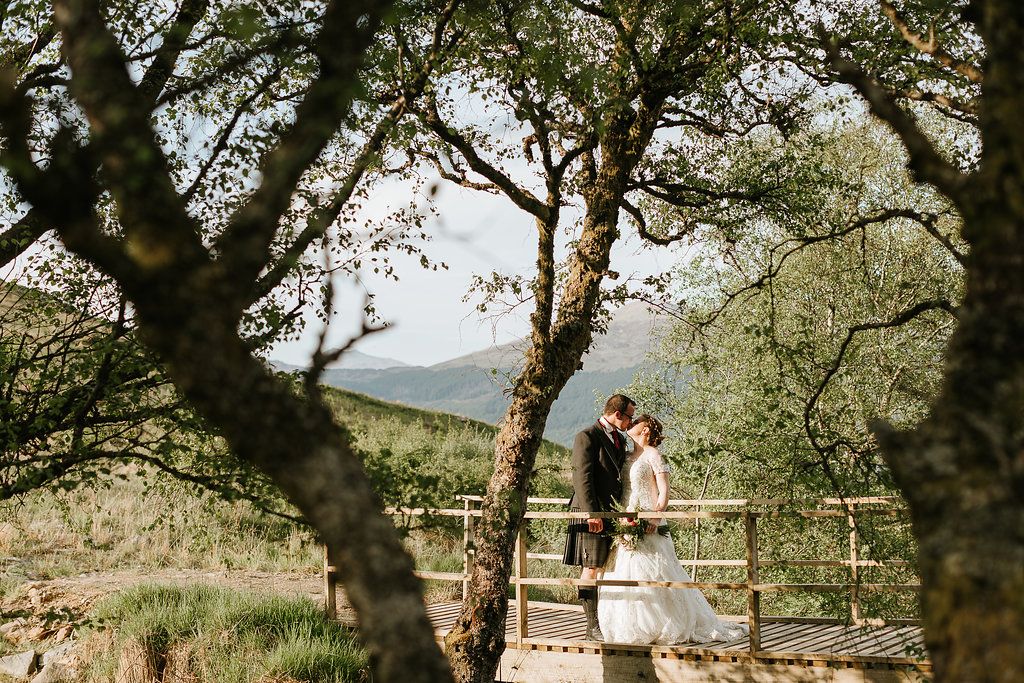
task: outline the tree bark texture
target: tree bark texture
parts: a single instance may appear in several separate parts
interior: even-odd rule
[[[952,197],[964,215],[964,236],[972,246],[967,262],[967,289],[959,314],[960,323],[948,346],[943,385],[928,418],[913,431],[898,433],[877,428],[879,440],[895,478],[910,506],[923,584],[921,598],[926,642],[937,681],[1018,681],[1024,669],[1024,515],[1024,141],[1021,112],[1024,89],[1024,7],[1013,1],[976,2],[982,18],[978,25],[989,57],[984,80],[981,125],[983,148],[980,169],[965,177],[963,191]]]
[[[289,387],[269,374],[262,362],[254,358],[222,316],[195,314],[203,304],[186,298],[174,300],[137,291],[135,299],[145,340],[163,356],[176,386],[211,423],[217,425],[235,453],[253,463],[274,480],[337,555],[339,575],[359,618],[360,636],[369,649],[375,678],[384,681],[443,681],[451,676],[435,642],[423,602],[421,582],[413,574],[413,562],[403,549],[389,520],[379,514],[376,497],[343,431],[334,422],[328,409],[319,401],[302,399]],[[208,292],[196,291],[209,305]]]
[[[90,122],[89,155],[58,132],[51,163],[44,170],[34,163],[27,143],[31,118],[31,104],[6,82],[0,82],[0,114],[10,146],[2,159],[26,197],[59,234],[65,245],[116,280],[133,305],[141,337],[160,355],[176,387],[226,440],[234,452],[267,474],[338,553],[340,575],[359,618],[361,638],[369,650],[376,681],[450,681],[450,668],[436,645],[412,563],[389,520],[379,513],[378,502],[345,434],[318,397],[301,397],[291,385],[272,376],[238,333],[239,318],[254,277],[269,264],[268,247],[298,181],[335,132],[349,104],[352,78],[385,10],[386,0],[329,3],[317,52],[322,67],[283,142],[273,151],[273,168],[220,238],[215,259],[173,184],[149,122],[152,103],[131,83],[119,46],[104,23],[98,3],[91,0],[54,0],[54,15],[63,35],[62,47],[72,73],[72,91]],[[124,236],[103,230],[95,214],[97,159],[105,169],[101,179],[115,201]]]
[[[601,166],[595,180],[584,192],[587,210],[581,235],[553,324],[549,306],[555,286],[548,267],[552,262],[553,241],[544,237],[552,233],[542,228],[539,250],[538,310],[532,320],[532,341],[522,373],[516,378],[512,400],[505,414],[496,444],[494,469],[481,508],[469,595],[445,643],[456,681],[484,683],[494,682],[505,641],[504,629],[515,536],[523,523],[532,472],[552,403],[577,369],[592,340],[593,319],[600,304],[601,284],[608,269],[611,247],[618,235],[618,217],[629,174],[634,170],[652,136],[661,100],[640,103],[636,110],[625,108],[613,117],[601,141]]]
[[[967,219],[1010,238],[975,241],[969,260],[967,294],[960,311],[960,324],[948,349],[945,382],[928,419],[912,432],[900,434],[879,433],[880,442],[894,476],[910,506],[923,587],[921,597],[926,643],[938,681],[1015,681],[1024,669],[1024,650],[1018,645],[1024,634],[1024,307],[1024,216],[1011,219],[1005,205],[993,208],[999,216],[978,215]]]

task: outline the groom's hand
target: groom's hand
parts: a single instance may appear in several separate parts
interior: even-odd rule
[[[594,533],[599,533],[603,530],[604,526],[604,520],[601,518],[588,518],[587,520],[589,532]]]

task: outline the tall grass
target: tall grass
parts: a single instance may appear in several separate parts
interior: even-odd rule
[[[244,683],[272,679],[338,683],[367,680],[367,656],[348,629],[326,619],[322,611],[309,600],[202,586],[183,588],[147,584],[128,589],[100,603],[94,611],[94,619],[101,627],[90,636],[99,639],[108,638],[112,643],[93,658],[84,678],[87,683],[115,680],[124,648],[130,644],[140,645],[157,662],[166,662],[174,652],[178,653],[177,661],[186,661],[190,674],[205,683]]]
[[[6,596],[26,581],[98,572],[176,569],[316,573],[322,567],[322,550],[311,530],[259,511],[245,501],[225,502],[145,467],[128,465],[117,468],[110,479],[73,491],[41,491],[0,508],[0,596]],[[496,427],[440,413],[418,410],[328,388],[326,398],[350,431],[353,445],[384,505],[418,507],[460,507],[456,494],[482,493],[492,472]],[[454,572],[462,569],[462,519],[436,517],[395,520],[419,569]],[[538,453],[532,496],[567,496],[569,455],[565,448],[545,442]],[[425,587],[429,602],[461,596],[460,583],[431,581]]]
[[[0,556],[6,557],[8,577],[43,579],[97,571],[171,568],[208,570],[239,569],[273,572],[314,572],[321,562],[321,552],[311,532],[286,521],[261,513],[245,502],[226,503],[178,484],[152,485],[152,473],[132,468],[125,480],[118,479],[109,486],[61,493],[41,492],[0,510]]]

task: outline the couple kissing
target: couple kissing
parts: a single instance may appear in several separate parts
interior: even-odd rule
[[[668,508],[670,468],[658,448],[664,439],[662,424],[650,414],[636,414],[636,403],[625,395],[615,394],[608,398],[598,422],[576,434],[572,457],[573,494],[569,504],[570,511],[590,513],[609,512],[616,510],[658,512]],[[732,640],[746,636],[746,625],[719,620],[701,592],[695,589],[630,586],[579,587],[579,595],[587,618],[586,640],[633,644],[670,644]],[[617,520],[593,518],[569,521],[563,563],[581,567],[581,580],[688,581],[692,580],[677,559],[671,535],[661,519],[639,520],[642,532],[629,536],[613,534]]]

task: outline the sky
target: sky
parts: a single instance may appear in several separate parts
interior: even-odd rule
[[[374,294],[377,310],[390,328],[361,339],[354,347],[361,352],[417,365],[431,365],[495,344],[500,344],[524,335],[528,324],[524,316],[511,315],[501,321],[497,328],[477,315],[471,303],[462,301],[474,275],[493,271],[528,272],[535,248],[530,218],[504,199],[441,183],[435,198],[440,214],[437,220],[428,219],[427,227],[433,239],[421,245],[429,259],[446,262],[448,269],[428,270],[421,267],[418,256],[391,255],[399,280],[395,282],[369,272],[360,273],[360,282],[350,279],[336,282],[335,312],[327,339],[331,345],[342,344],[360,329],[364,289]],[[305,366],[317,342],[323,325],[314,321],[299,340],[277,344],[269,354],[272,359]],[[377,197],[378,204],[395,205],[409,199],[410,189],[400,186],[390,188],[386,198]]]
[[[327,347],[342,345],[361,329],[364,289],[375,294],[377,310],[390,327],[359,340],[353,347],[364,354],[398,360],[406,364],[427,366],[518,339],[528,334],[531,305],[496,319],[481,316],[474,308],[479,299],[463,301],[474,275],[486,275],[494,271],[532,276],[536,254],[536,233],[532,218],[503,197],[465,189],[437,178],[434,201],[438,215],[425,223],[431,240],[421,245],[430,260],[446,262],[448,269],[428,270],[421,268],[418,256],[392,255],[400,279],[396,282],[370,272],[361,272],[359,283],[353,279],[336,281],[335,312],[328,330]],[[645,246],[623,219],[623,236],[613,248],[611,268],[624,274],[654,274],[672,266],[676,251]],[[269,359],[307,367],[324,326],[310,313],[305,331],[299,339],[279,343],[270,350]],[[397,183],[375,187],[373,200],[365,209],[370,219],[408,204],[413,191],[410,186]],[[17,279],[29,255],[38,253],[43,247],[35,245],[4,272],[0,279]],[[563,232],[558,239],[559,258],[566,255],[568,235]],[[563,208],[563,225],[570,225],[576,207]],[[524,163],[509,174],[521,181],[528,172]],[[426,198],[420,198],[418,203],[425,206]]]
[[[352,280],[336,284],[335,311],[328,333],[328,346],[345,344],[359,329],[364,298],[362,286],[375,295],[377,310],[390,325],[387,330],[366,336],[353,346],[362,353],[398,360],[408,364],[427,366],[526,336],[531,306],[496,320],[485,319],[473,308],[478,300],[463,302],[474,274],[485,275],[495,270],[529,276],[534,270],[536,239],[532,218],[505,198],[463,188],[441,181],[434,199],[440,216],[426,223],[432,240],[422,246],[430,259],[444,261],[449,269],[432,271],[421,268],[418,257],[392,256],[400,279],[397,283],[369,273],[361,273],[359,284]],[[641,249],[640,239],[623,223],[623,236],[613,249],[612,268],[624,273],[652,274],[670,266],[673,260],[672,252],[664,249]],[[271,350],[270,359],[307,366],[323,326],[314,320],[300,339],[279,344]],[[374,214],[409,200],[410,188],[395,184],[376,198],[377,206],[369,209]],[[567,235],[560,236],[559,251],[565,255]]]
[[[479,300],[463,301],[475,275],[488,275],[493,271],[532,277],[536,255],[536,234],[533,219],[505,197],[463,188],[438,178],[428,178],[423,187],[437,187],[433,200],[438,215],[425,221],[430,241],[420,245],[429,259],[447,264],[447,269],[429,270],[421,268],[419,255],[390,254],[390,258],[400,279],[396,282],[370,272],[360,272],[359,279],[335,280],[335,312],[328,328],[326,348],[340,347],[360,331],[366,290],[374,294],[376,309],[389,328],[358,340],[353,348],[366,354],[400,361],[407,364],[428,366],[527,336],[532,307],[528,304],[502,317],[483,316],[474,309]],[[641,245],[641,241],[623,218],[623,236],[613,248],[611,269],[626,275],[659,273],[674,262],[674,251]],[[374,220],[408,205],[415,192],[411,183],[394,180],[376,183],[358,219]],[[310,309],[302,337],[276,344],[268,353],[270,359],[298,366],[308,366],[324,326]],[[497,139],[520,141],[524,135],[522,124],[505,116],[490,116],[478,98],[463,95],[460,114]],[[503,160],[501,169],[516,182],[543,198],[537,171],[522,157]],[[564,229],[557,239],[557,258],[565,258],[570,236]],[[563,207],[562,226],[571,225],[582,206]],[[0,278],[16,277],[26,263],[23,256]],[[427,197],[417,197],[416,203],[425,208]],[[37,244],[26,255],[40,251]]]

